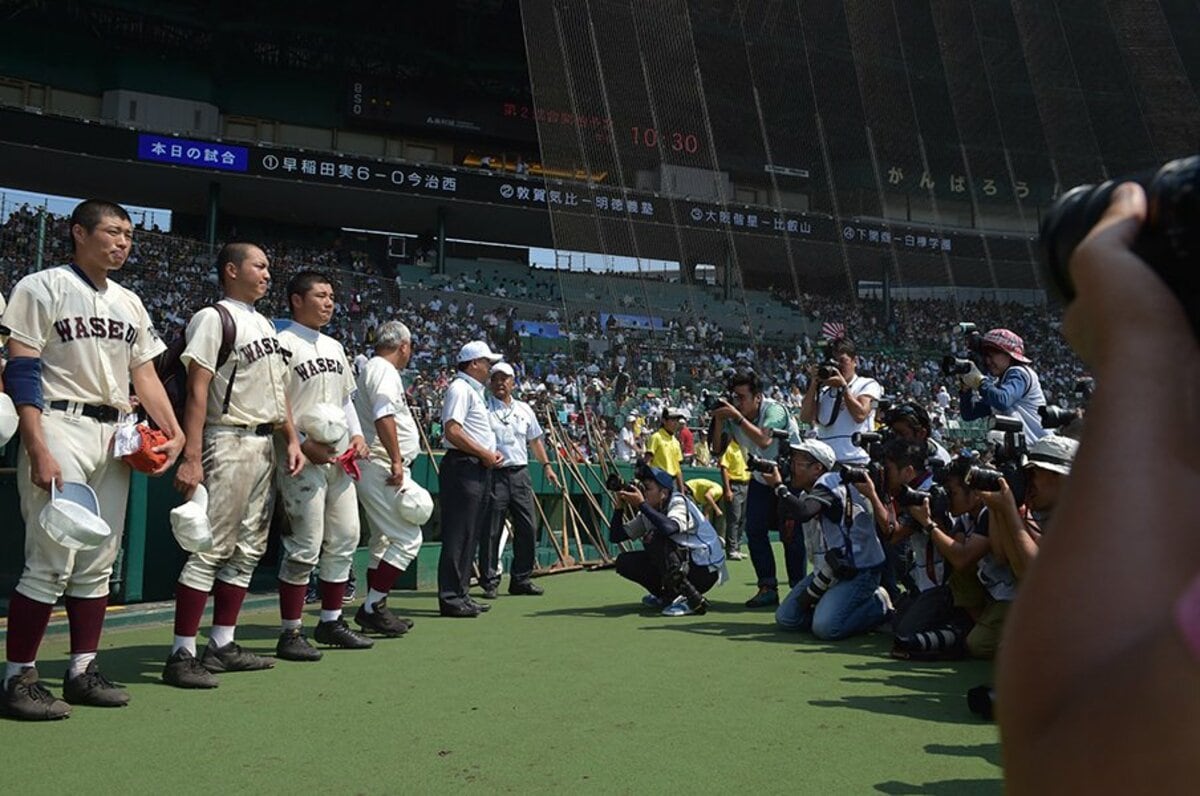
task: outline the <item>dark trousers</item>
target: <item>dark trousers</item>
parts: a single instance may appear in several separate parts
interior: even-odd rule
[[[439,475],[441,515],[441,551],[438,566],[438,599],[441,606],[463,607],[471,603],[467,596],[479,535],[488,518],[486,511],[493,471],[480,465],[475,458],[451,449],[443,458]]]
[[[616,561],[616,570],[619,575],[641,585],[650,593],[669,603],[682,594],[692,608],[698,607],[702,601],[702,596],[716,584],[720,574],[707,568],[691,565],[688,550],[657,534],[649,542],[644,542],[644,549],[620,553]]]
[[[746,524],[745,533],[752,564],[760,587],[778,588],[775,557],[769,540],[769,528],[780,524],[777,520],[777,500],[770,487],[751,479],[748,488],[746,503]],[[789,589],[805,577],[806,569],[805,545],[802,529],[797,526],[790,532],[781,535],[788,578]]]
[[[531,477],[527,466],[494,470],[491,488],[488,530],[480,536],[478,559],[481,587],[496,588],[500,581],[498,566],[500,555],[499,543],[505,519],[511,517],[514,555],[510,575],[510,585],[527,582],[533,572],[536,537],[536,521]]]

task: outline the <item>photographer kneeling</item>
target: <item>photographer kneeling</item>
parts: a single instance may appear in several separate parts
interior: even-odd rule
[[[790,484],[784,485],[778,468],[765,476],[766,481],[775,491],[781,524],[801,525],[814,571],[793,587],[776,611],[776,623],[784,629],[806,631],[823,640],[837,640],[868,631],[884,620],[889,607],[878,593],[881,573],[884,566],[884,554],[875,531],[870,508],[861,495],[850,491],[834,468],[837,459],[831,446],[817,440],[806,440],[790,445]]]
[[[610,540],[614,543],[639,539],[643,542],[643,550],[622,552],[615,561],[618,574],[643,586],[648,593],[641,602],[650,607],[661,608],[664,616],[680,616],[706,613],[708,606],[703,594],[728,578],[722,542],[711,523],[706,520],[698,507],[685,495],[674,490],[675,478],[660,468],[639,468],[640,483],[630,483],[615,491],[616,505],[611,524]],[[623,505],[633,509],[637,514],[629,522],[623,519]]]
[[[966,650],[966,640],[976,620],[967,607],[975,608],[979,597],[977,562],[989,551],[988,512],[981,493],[967,485],[966,480],[976,461],[967,457],[958,457],[938,476],[948,495],[948,513],[955,518],[948,534],[938,523],[945,523],[947,518],[931,518],[927,500],[910,508],[910,514],[920,526],[912,537],[914,554],[923,553],[925,567],[914,567],[913,576],[921,592],[899,612],[894,624],[895,640],[891,655],[896,658],[929,660],[962,657]],[[943,561],[954,569],[947,579]],[[969,601],[963,595],[973,595]]]

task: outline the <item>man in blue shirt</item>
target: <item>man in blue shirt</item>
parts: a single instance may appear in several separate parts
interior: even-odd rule
[[[1042,427],[1037,408],[1046,404],[1038,377],[1025,353],[1023,339],[1008,329],[996,328],[986,333],[981,340],[986,366],[990,375],[985,376],[973,364],[970,371],[960,377],[960,413],[963,420],[979,419],[995,414],[1016,416],[1021,420],[1027,445],[1031,445],[1047,433]]]

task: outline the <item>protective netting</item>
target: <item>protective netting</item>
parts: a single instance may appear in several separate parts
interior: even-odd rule
[[[525,0],[522,11],[543,162],[553,168],[587,170],[594,184],[579,206],[550,206],[555,244],[561,249],[676,260],[681,264],[680,306],[669,312],[655,298],[660,277],[643,274],[621,292],[636,299],[639,314],[677,318],[680,325],[714,319],[745,331],[749,346],[791,346],[829,318],[843,321],[872,348],[906,352],[918,371],[924,354],[948,344],[945,322],[959,320],[1016,328],[1053,371],[1078,369],[1057,332],[1057,309],[1047,305],[1035,238],[1041,217],[1064,188],[1155,168],[1167,159],[1193,154],[1200,137],[1200,108],[1194,87],[1200,77],[1200,6],[1179,0],[1107,2],[1088,0],[809,0],[805,2],[581,0]],[[718,285],[712,288],[688,279],[696,263],[715,265]],[[778,303],[797,311],[789,318],[774,313]],[[563,294],[567,315],[581,311]]]

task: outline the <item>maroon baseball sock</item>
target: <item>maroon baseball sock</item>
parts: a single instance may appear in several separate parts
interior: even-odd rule
[[[237,625],[237,621],[247,589],[218,580],[214,582],[213,595],[214,601],[213,626],[225,626],[232,627]]]
[[[49,621],[53,605],[34,600],[14,591],[9,604],[6,643],[6,655],[8,663],[30,663],[36,662],[36,656]]]
[[[341,611],[347,584],[345,581],[336,583],[320,580],[319,585],[321,600],[321,606],[323,611]]]
[[[371,590],[387,594],[391,590],[399,576],[403,574],[403,571],[385,562],[380,562],[376,568],[368,571],[368,583]]]
[[[69,624],[71,655],[97,652],[108,600],[108,595],[97,598],[79,598],[67,596],[65,601]]]
[[[307,585],[296,585],[279,581],[279,598],[281,619],[286,622],[290,621],[297,622],[301,620],[307,589]],[[234,618],[236,622],[236,612]]]
[[[209,593],[189,587],[181,583],[176,584],[176,602],[174,626],[174,632],[177,637],[194,638],[198,633],[203,614],[209,597]]]

